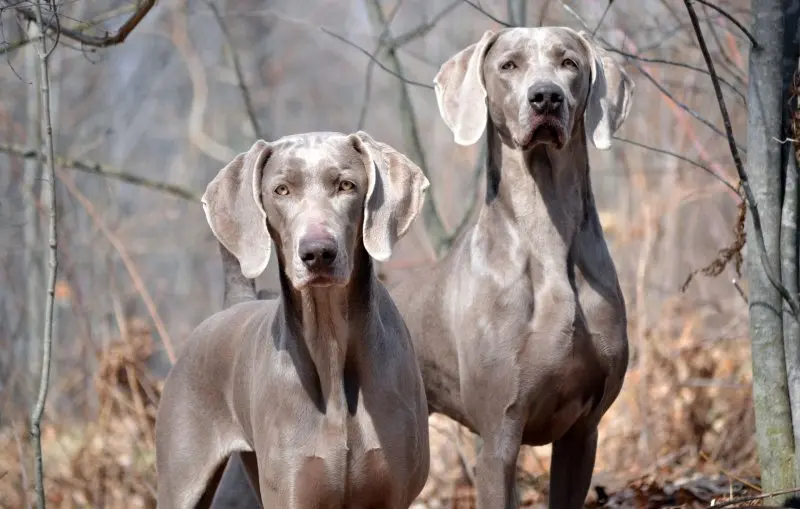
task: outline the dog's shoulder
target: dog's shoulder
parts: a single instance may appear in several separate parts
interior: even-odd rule
[[[211,315],[204,320],[192,331],[187,342],[198,346],[202,343],[211,342],[218,347],[227,342],[235,342],[240,338],[255,334],[262,328],[272,324],[278,307],[278,300],[254,300],[235,304]]]

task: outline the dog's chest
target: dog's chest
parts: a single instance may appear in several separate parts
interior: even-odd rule
[[[348,416],[343,420],[338,416],[332,419],[327,415],[320,416],[316,435],[295,458],[288,485],[294,486],[292,497],[299,507],[367,507],[381,505],[392,495],[393,488],[388,451],[381,446],[376,429],[376,425],[365,412],[357,412],[356,415]]]

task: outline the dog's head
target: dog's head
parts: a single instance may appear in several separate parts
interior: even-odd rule
[[[404,155],[361,131],[349,135],[334,133],[312,133],[285,137],[273,142],[257,141],[248,152],[239,155],[221,170],[208,186],[202,198],[206,218],[215,236],[239,260],[243,276],[254,279],[267,267],[272,241],[276,244],[282,269],[293,286],[299,290],[309,286],[347,285],[351,276],[356,251],[360,242],[372,258],[381,261],[388,259],[397,240],[405,234],[421,208],[429,184],[419,167]]]
[[[480,40],[455,55],[443,64],[434,80],[440,112],[458,144],[471,145],[478,141],[484,130],[488,116],[506,143],[521,150],[528,150],[543,143],[559,150],[568,144],[571,137],[583,135],[577,128],[583,116],[584,133],[598,149],[608,149],[612,135],[619,129],[629,112],[634,84],[621,67],[603,50],[594,44],[585,33],[562,27],[539,27],[535,28],[510,28],[498,32],[486,31]]]

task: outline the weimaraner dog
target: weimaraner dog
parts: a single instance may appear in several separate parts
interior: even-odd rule
[[[486,197],[475,224],[437,265],[409,275],[390,290],[408,325],[422,371],[430,411],[447,415],[479,434],[484,441],[475,466],[479,509],[513,508],[518,505],[515,476],[519,446],[553,444],[550,489],[550,508],[582,508],[591,480],[596,451],[598,422],[620,392],[628,362],[625,303],[599,221],[590,181],[587,139],[598,149],[605,149],[629,112],[634,84],[620,66],[583,34],[561,26],[487,31],[481,39],[444,62],[434,80],[440,113],[459,145],[473,145],[486,130],[488,141]]]
[[[429,469],[428,413],[422,380],[408,330],[388,293],[375,276],[372,259],[386,260],[420,210],[429,183],[418,167],[405,156],[361,131],[354,134],[314,133],[285,137],[271,143],[259,141],[224,167],[210,183],[202,199],[207,221],[220,244],[225,265],[239,267],[245,284],[238,287],[226,270],[226,308],[202,322],[193,332],[166,381],[156,420],[157,496],[159,509],[208,508],[228,456],[240,452],[245,470],[264,507],[331,509],[407,508],[423,488]],[[273,240],[280,271],[281,296],[273,300],[256,300],[248,281],[266,270]]]

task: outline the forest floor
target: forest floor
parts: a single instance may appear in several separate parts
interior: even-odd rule
[[[628,372],[625,389],[602,423],[595,475],[585,508],[688,508],[761,506],[762,502],[755,456],[747,348],[726,346],[723,358],[716,357],[712,348],[695,349],[689,336],[680,333],[675,340],[684,353],[668,362],[652,363],[646,381],[646,398],[642,398],[643,375],[635,368]],[[67,418],[46,413],[42,432],[48,508],[154,509],[156,479],[154,445],[155,414],[163,382],[154,378],[144,366],[156,347],[145,324],[134,322],[127,327],[128,338],[115,342],[98,354],[98,370],[94,380],[96,395],[95,416],[91,419]],[[475,436],[445,417],[434,414],[431,418],[431,476],[415,507],[437,509],[467,509],[475,507],[472,467],[475,457]],[[27,413],[4,410],[0,419],[0,508],[16,509],[34,507],[32,455],[28,439]],[[525,448],[520,455],[518,473],[521,507],[546,507],[548,495],[549,447]],[[706,380],[724,380],[724,384],[698,386],[686,383],[700,372]]]

